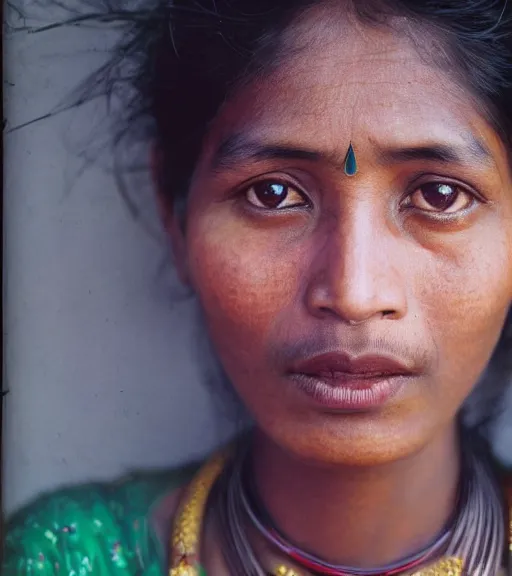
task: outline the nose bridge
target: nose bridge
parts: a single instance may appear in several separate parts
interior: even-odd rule
[[[406,297],[405,286],[396,261],[399,257],[398,250],[393,233],[384,216],[379,213],[379,208],[370,203],[360,202],[338,218],[326,233],[323,255],[319,260],[321,270],[317,270],[316,292],[317,297],[313,299],[315,309],[324,311],[329,310],[347,321],[356,322],[364,321],[375,315],[385,315],[402,316],[406,309]]]
[[[334,278],[337,290],[346,292],[354,298],[365,299],[370,298],[377,288],[378,278],[382,274],[383,262],[385,258],[384,241],[383,233],[379,234],[381,228],[371,207],[367,205],[361,205],[340,220],[336,230],[333,235],[329,266],[333,266]],[[380,236],[381,248],[377,254],[377,240]]]

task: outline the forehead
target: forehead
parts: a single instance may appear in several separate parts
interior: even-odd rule
[[[256,138],[317,144],[330,147],[340,142],[345,146],[348,141],[368,140],[401,142],[413,139],[432,140],[463,140],[469,131],[477,138],[494,138],[470,95],[459,86],[451,75],[432,63],[432,51],[438,51],[439,47],[427,30],[412,30],[405,19],[393,21],[389,27],[365,26],[353,18],[337,16],[323,9],[309,13],[285,32],[281,50],[283,56],[269,74],[260,78],[244,88],[225,108],[220,115],[218,129],[223,135],[243,130]]]

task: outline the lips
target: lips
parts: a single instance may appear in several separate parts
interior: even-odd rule
[[[373,354],[353,356],[343,352],[330,352],[297,362],[288,374],[297,391],[318,407],[339,413],[348,413],[372,411],[378,410],[387,405],[410,382],[414,372],[407,363],[396,357]]]
[[[327,381],[332,381],[334,386],[336,381],[351,380],[368,380],[380,378],[388,378],[394,376],[409,376],[413,374],[413,370],[402,360],[391,356],[375,355],[366,355],[355,357],[342,352],[335,352],[319,355],[296,363],[292,368],[291,373],[313,377]]]

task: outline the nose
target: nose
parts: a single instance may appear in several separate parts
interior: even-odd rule
[[[368,206],[360,209],[336,221],[335,225],[320,233],[321,237],[311,266],[307,291],[307,307],[314,316],[333,316],[351,325],[359,324],[378,318],[399,319],[406,315],[407,309],[407,294],[406,265],[403,247],[406,240],[398,234],[386,223],[384,218],[379,218]]]

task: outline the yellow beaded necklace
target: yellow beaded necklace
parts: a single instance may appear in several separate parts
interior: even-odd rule
[[[200,544],[200,537],[202,530],[207,500],[214,483],[222,471],[229,455],[224,451],[216,455],[201,468],[186,489],[178,509],[172,531],[170,546],[171,547],[169,576],[206,576],[205,568],[201,565],[199,556]],[[412,574],[409,576],[462,576],[463,562],[457,558],[445,558],[434,564]],[[302,576],[297,571],[280,563],[273,571],[274,576]]]

